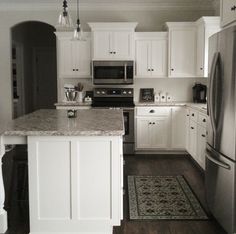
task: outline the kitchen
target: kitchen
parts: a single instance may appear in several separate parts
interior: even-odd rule
[[[105,201],[106,193],[101,192],[99,196],[104,207],[112,209],[112,217],[105,208],[96,213],[85,201],[84,205],[88,207],[69,211],[66,207],[56,210],[56,201],[52,204],[55,210],[49,211],[47,198],[42,199],[40,208],[35,206],[33,194],[38,193],[33,184],[38,184],[43,192],[42,196],[53,197],[58,195],[37,181],[37,176],[32,170],[35,166],[36,160],[29,161],[29,176],[31,233],[57,231],[56,226],[65,232],[76,232],[105,233],[111,233],[114,225],[113,233],[176,233],[195,233],[195,229],[200,233],[225,233],[219,223],[226,229],[228,233],[233,233],[233,220],[234,207],[232,184],[227,184],[228,196],[222,196],[222,191],[217,190],[215,198],[219,199],[211,204],[214,188],[214,178],[207,176],[207,188],[213,188],[205,194],[204,176],[206,168],[215,171],[210,161],[217,160],[207,153],[207,165],[205,163],[207,135],[213,122],[209,122],[208,114],[217,116],[216,109],[206,109],[206,86],[209,82],[208,74],[215,74],[211,80],[221,72],[218,65],[220,60],[216,55],[215,41],[209,44],[209,37],[234,23],[233,3],[213,1],[190,1],[190,3],[171,1],[164,3],[157,2],[148,4],[134,3],[127,4],[123,2],[118,5],[114,2],[99,4],[93,2],[77,4],[68,2],[69,13],[82,20],[83,38],[75,38],[82,34],[78,23],[73,39],[73,27],[62,30],[54,23],[62,4],[52,4],[40,3],[36,10],[31,4],[20,3],[16,16],[11,18],[2,29],[5,33],[1,45],[1,50],[5,56],[0,66],[3,76],[1,89],[6,98],[0,101],[1,111],[1,127],[12,115],[9,81],[3,80],[11,76],[10,61],[8,47],[10,39],[7,30],[17,23],[27,20],[34,20],[48,23],[56,26],[57,52],[57,109],[62,109],[57,116],[49,112],[37,112],[18,120],[2,133],[2,144],[25,144],[28,136],[29,155],[51,154],[53,148],[47,151],[46,145],[42,144],[42,152],[34,147],[43,141],[31,138],[33,130],[29,128],[37,129],[37,120],[48,119],[50,124],[42,127],[40,134],[64,134],[61,148],[61,152],[67,151],[70,143],[73,154],[81,154],[81,162],[88,167],[89,160],[85,160],[90,147],[83,148],[86,134],[95,140],[89,141],[92,147],[97,147],[91,143],[101,137],[108,137],[117,150],[114,157],[117,163],[109,167],[104,157],[104,163],[107,167],[100,176],[97,168],[94,172],[102,181],[103,191],[109,191],[109,182],[104,178],[113,171],[117,172],[111,194],[113,201],[112,206]],[[161,176],[184,175],[192,190],[196,193],[200,203],[196,202],[196,207],[203,207],[209,217],[207,219],[203,210],[199,208],[199,216],[181,220],[180,216],[166,216],[167,222],[159,221],[164,218],[158,214],[155,223],[149,216],[142,222],[136,222],[141,219],[130,205],[133,201],[131,195],[134,175],[145,176],[157,175]],[[56,211],[66,219],[74,218],[80,209],[80,214],[77,228],[64,221],[53,220]],[[2,3],[4,17],[15,12],[12,4]],[[119,116],[120,108],[124,109],[123,119],[124,129],[117,125],[114,116]],[[216,205],[220,199],[226,199],[228,212],[222,216],[220,210],[224,208]],[[84,185],[80,195],[86,201],[86,191],[95,191],[95,187]],[[89,213],[97,218],[93,223],[94,229],[82,221],[89,217]],[[65,194],[58,197],[58,202],[65,195],[68,203],[67,183],[64,183],[62,188]],[[92,122],[94,113],[98,115],[96,120],[100,126],[89,124],[85,116]],[[96,153],[108,158],[108,144],[104,143],[104,152]],[[124,145],[122,151],[118,140],[123,133]],[[77,133],[80,148],[75,148],[76,142],[72,139]],[[82,170],[81,175],[92,180],[92,176]],[[109,119],[114,122],[114,126],[101,122]],[[14,135],[24,127],[24,136]],[[51,175],[46,164],[42,164],[46,174]],[[6,214],[1,225],[6,232]],[[77,101],[70,97],[67,101],[65,96],[78,95]],[[81,103],[81,93],[74,92],[74,87],[79,90],[83,89]],[[83,125],[76,124],[75,120],[81,118]],[[59,149],[56,153],[62,157],[58,165],[64,161]],[[103,163],[93,158],[94,163],[101,166]],[[208,101],[216,98],[211,91]],[[49,139],[57,141],[55,135],[50,135]],[[43,221],[42,214],[52,221]],[[81,11],[75,11],[77,5],[81,6]],[[57,126],[53,125],[53,118],[58,122]],[[124,16],[117,14],[121,8]],[[73,203],[77,200],[73,191]],[[122,197],[124,187],[124,202],[122,205]],[[107,117],[103,112],[104,108],[108,112]],[[29,9],[33,10],[34,15],[30,15]],[[221,8],[221,18],[217,17]],[[118,160],[118,152],[123,156]],[[122,166],[124,162],[124,182]],[[63,120],[68,124],[66,130]],[[104,221],[106,216],[111,222]],[[151,16],[151,23],[146,19]],[[43,156],[41,163],[46,163]],[[63,176],[68,176],[66,169]],[[52,178],[48,183],[55,183]],[[87,201],[93,199],[91,194]],[[231,15],[226,11],[229,7]],[[212,130],[217,127],[213,123]],[[69,173],[75,173],[75,168]],[[43,176],[42,181],[48,181]],[[232,45],[230,39],[227,44]],[[24,125],[28,121],[32,124]],[[97,17],[93,15],[96,10]],[[53,12],[49,17],[48,12]],[[4,195],[1,200],[3,205]],[[67,212],[72,212],[70,217]],[[113,132],[117,134],[115,139]],[[6,151],[2,146],[2,152]],[[228,163],[222,165],[227,167]],[[120,185],[119,180],[123,181]]]

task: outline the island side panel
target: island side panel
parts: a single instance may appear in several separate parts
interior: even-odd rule
[[[5,191],[3,182],[2,167],[2,159],[5,153],[5,147],[3,142],[3,138],[4,137],[0,136],[0,170],[0,232],[1,234],[6,232],[8,227],[7,220],[7,213],[5,209],[4,208],[5,195]]]
[[[30,233],[67,232],[87,233],[112,234],[112,226],[119,225],[122,217],[122,183],[121,158],[123,158],[121,150],[122,141],[120,136],[74,137],[28,137],[29,169],[30,216]]]

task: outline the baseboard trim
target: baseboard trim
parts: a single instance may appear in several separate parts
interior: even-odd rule
[[[0,233],[2,234],[6,232],[8,228],[7,219],[7,213],[4,209],[1,215],[0,213]]]

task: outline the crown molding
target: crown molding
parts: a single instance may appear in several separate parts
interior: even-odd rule
[[[174,10],[189,11],[187,10],[201,11],[214,10],[214,5],[212,1],[197,0],[192,2],[190,1],[184,1],[184,0],[176,2],[160,1],[161,0],[154,2],[122,2],[94,2],[80,3],[80,10],[83,11],[143,11]],[[0,12],[15,11],[56,11],[54,10],[61,11],[61,4],[55,3],[0,3]],[[72,2],[69,6],[69,10],[76,11],[76,4]]]

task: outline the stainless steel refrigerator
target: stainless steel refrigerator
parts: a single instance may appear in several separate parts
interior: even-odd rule
[[[206,158],[206,183],[207,201],[211,212],[226,231],[231,234],[236,232],[236,218],[235,214],[236,208],[236,185],[235,181],[236,151],[236,27],[231,27],[221,31],[210,38],[209,51],[209,68],[210,72],[208,82],[208,93],[207,97],[208,107],[207,143]]]

